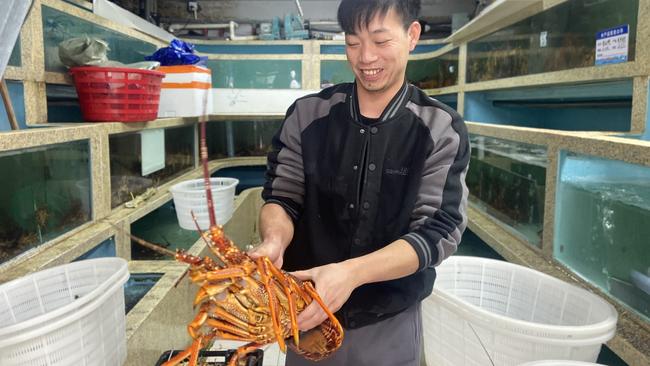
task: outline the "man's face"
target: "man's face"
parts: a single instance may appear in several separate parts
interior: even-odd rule
[[[357,80],[357,86],[371,93],[395,92],[403,83],[409,52],[415,48],[420,34],[420,25],[416,21],[405,30],[401,19],[391,8],[384,17],[377,15],[370,21],[367,28],[359,29],[353,34],[346,34],[346,55]]]

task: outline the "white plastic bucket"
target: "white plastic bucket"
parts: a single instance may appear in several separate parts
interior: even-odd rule
[[[207,203],[206,193],[203,179],[196,179],[182,182],[172,186],[170,190],[172,194],[179,224],[181,228],[189,230],[196,230],[196,225],[193,220],[192,213],[194,213],[198,224],[202,231],[209,229],[209,217]],[[233,178],[211,178],[210,180],[214,206],[214,210],[218,224],[223,225],[231,218],[234,208],[235,189],[240,180]]]
[[[32,274],[0,286],[0,365],[7,366],[29,365],[48,366],[99,365],[120,366],[126,361],[126,333],[123,285],[128,281],[129,274],[126,261],[119,258],[100,258],[71,263]]]
[[[590,362],[595,362],[602,344],[612,338],[616,330],[617,314],[613,306],[597,296],[583,289],[529,268],[501,261],[474,257],[454,256],[446,260],[437,269],[437,277],[434,291],[423,303],[424,340],[426,360],[430,365],[485,365],[512,366],[531,361],[561,359]]]

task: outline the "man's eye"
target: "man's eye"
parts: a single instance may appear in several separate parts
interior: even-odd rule
[[[350,47],[356,47],[360,44],[356,43],[347,43],[347,46]]]
[[[376,44],[381,45],[387,44],[390,40],[383,40],[379,41],[376,41]]]

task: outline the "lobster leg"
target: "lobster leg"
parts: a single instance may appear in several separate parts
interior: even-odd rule
[[[270,312],[275,335],[279,346],[282,351],[286,353],[286,346],[283,333],[280,327],[280,323],[278,317],[279,315],[277,305],[276,307],[275,287],[269,275],[270,272],[266,263],[264,260],[264,256],[256,259],[259,272],[264,286],[267,292]]]
[[[234,283],[231,281],[224,281],[224,282],[212,285],[207,285],[200,287],[194,300],[194,307],[200,303],[209,297],[214,296],[224,291]]]
[[[312,299],[302,288],[298,283],[294,276],[289,275],[287,278],[294,293],[298,294],[303,300],[305,303],[309,304],[312,300]]]
[[[235,327],[246,331],[241,335],[247,336],[251,334],[267,334],[266,330],[266,326],[262,325],[251,324],[238,318],[230,313],[219,307],[214,310],[214,316],[219,319],[223,320]],[[211,319],[207,321],[209,325],[213,325],[216,320]],[[237,334],[234,330],[231,332]]]
[[[299,330],[297,322],[297,310],[295,300],[291,292],[291,284],[287,280],[287,276],[278,270],[272,263],[268,257],[262,257],[266,265],[266,269],[268,269],[274,277],[281,285],[287,297],[289,308],[289,314],[291,325],[292,335],[296,346],[300,345],[299,344]]]
[[[218,280],[243,277],[248,275],[244,268],[240,267],[232,266],[234,267],[229,267],[209,272],[205,278],[209,281],[214,281]]]
[[[202,337],[200,337],[194,341],[191,346],[163,364],[162,366],[175,366],[189,357],[190,358],[189,362],[189,366],[195,366],[197,363],[199,352],[201,348],[202,342]]]
[[[236,278],[241,278],[247,276],[248,274],[245,269],[238,267],[228,267],[209,272],[204,276],[196,276],[197,280],[217,281],[222,280],[233,280]],[[221,284],[210,286],[209,285],[207,290],[201,289],[197,294],[194,301],[194,306],[211,296],[213,296],[225,290],[228,286],[232,285],[232,282],[225,282]]]
[[[196,333],[200,328],[206,321],[208,317],[208,314],[206,304],[204,304],[193,320],[188,326],[187,329],[190,336],[195,340],[200,338],[201,336]]]
[[[232,296],[226,296],[218,301],[220,307],[224,308],[228,307],[228,311],[231,313],[237,312],[240,314],[246,314],[244,317],[256,324],[264,322],[269,318],[270,314],[268,306],[258,303],[255,299],[255,297],[260,295],[254,295],[249,288],[243,288],[232,294]],[[255,281],[257,286],[259,283],[255,280],[246,277],[242,279],[245,282]]]
[[[215,319],[211,319],[208,313],[209,305],[205,303],[195,318],[188,327],[188,331],[191,337],[195,339],[192,345],[166,363],[164,366],[169,366],[176,365],[190,356],[189,365],[195,365],[202,345],[206,339],[211,339],[215,337],[238,341],[252,342],[256,339],[249,332],[239,329],[236,325],[232,325]],[[211,332],[207,335],[198,335],[197,332],[205,323],[212,328]],[[222,315],[227,314],[228,318],[233,320],[238,319],[218,308],[215,314]]]
[[[252,337],[249,331],[241,329],[236,326],[219,320],[213,319],[208,319],[206,324],[218,330],[232,334],[243,339],[248,339]]]
[[[225,331],[223,331],[215,329],[216,330],[213,330],[215,337],[221,338],[220,339],[237,341],[252,342],[254,341],[254,337],[243,337],[235,335],[232,334]]]
[[[343,329],[338,320],[325,304],[316,291],[311,282],[305,281],[303,284],[306,292],[317,302],[326,313],[328,317],[338,330],[340,334],[343,334]]]
[[[256,350],[262,346],[264,346],[262,344],[258,344],[258,343],[253,342],[248,344],[247,344],[237,348],[236,352],[232,356],[228,362],[227,366],[237,366],[239,360],[246,356],[248,354]]]
[[[243,336],[232,333],[225,329],[216,328],[216,327],[211,329],[210,334],[211,335],[210,339],[214,338],[218,338],[226,340],[240,341],[245,342],[254,342],[256,338],[249,334]]]
[[[219,308],[211,309],[210,303],[205,303],[201,306],[200,310],[193,320],[188,326],[188,334],[194,339],[204,338],[208,336],[198,332],[204,324],[208,325],[216,330],[220,331],[217,336],[229,335],[229,339],[245,341],[252,341],[256,338],[251,337],[249,325],[243,322],[230,314]],[[223,322],[212,318],[210,315],[213,311],[218,316],[225,320],[227,322]],[[232,321],[238,322],[233,324]]]

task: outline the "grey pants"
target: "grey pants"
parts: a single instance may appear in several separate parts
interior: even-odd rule
[[[329,357],[324,360],[317,362],[307,360],[287,349],[286,366],[420,366],[420,353],[422,337],[422,330],[421,307],[419,303],[395,316],[380,322],[356,329],[345,330],[344,341],[340,348]]]

